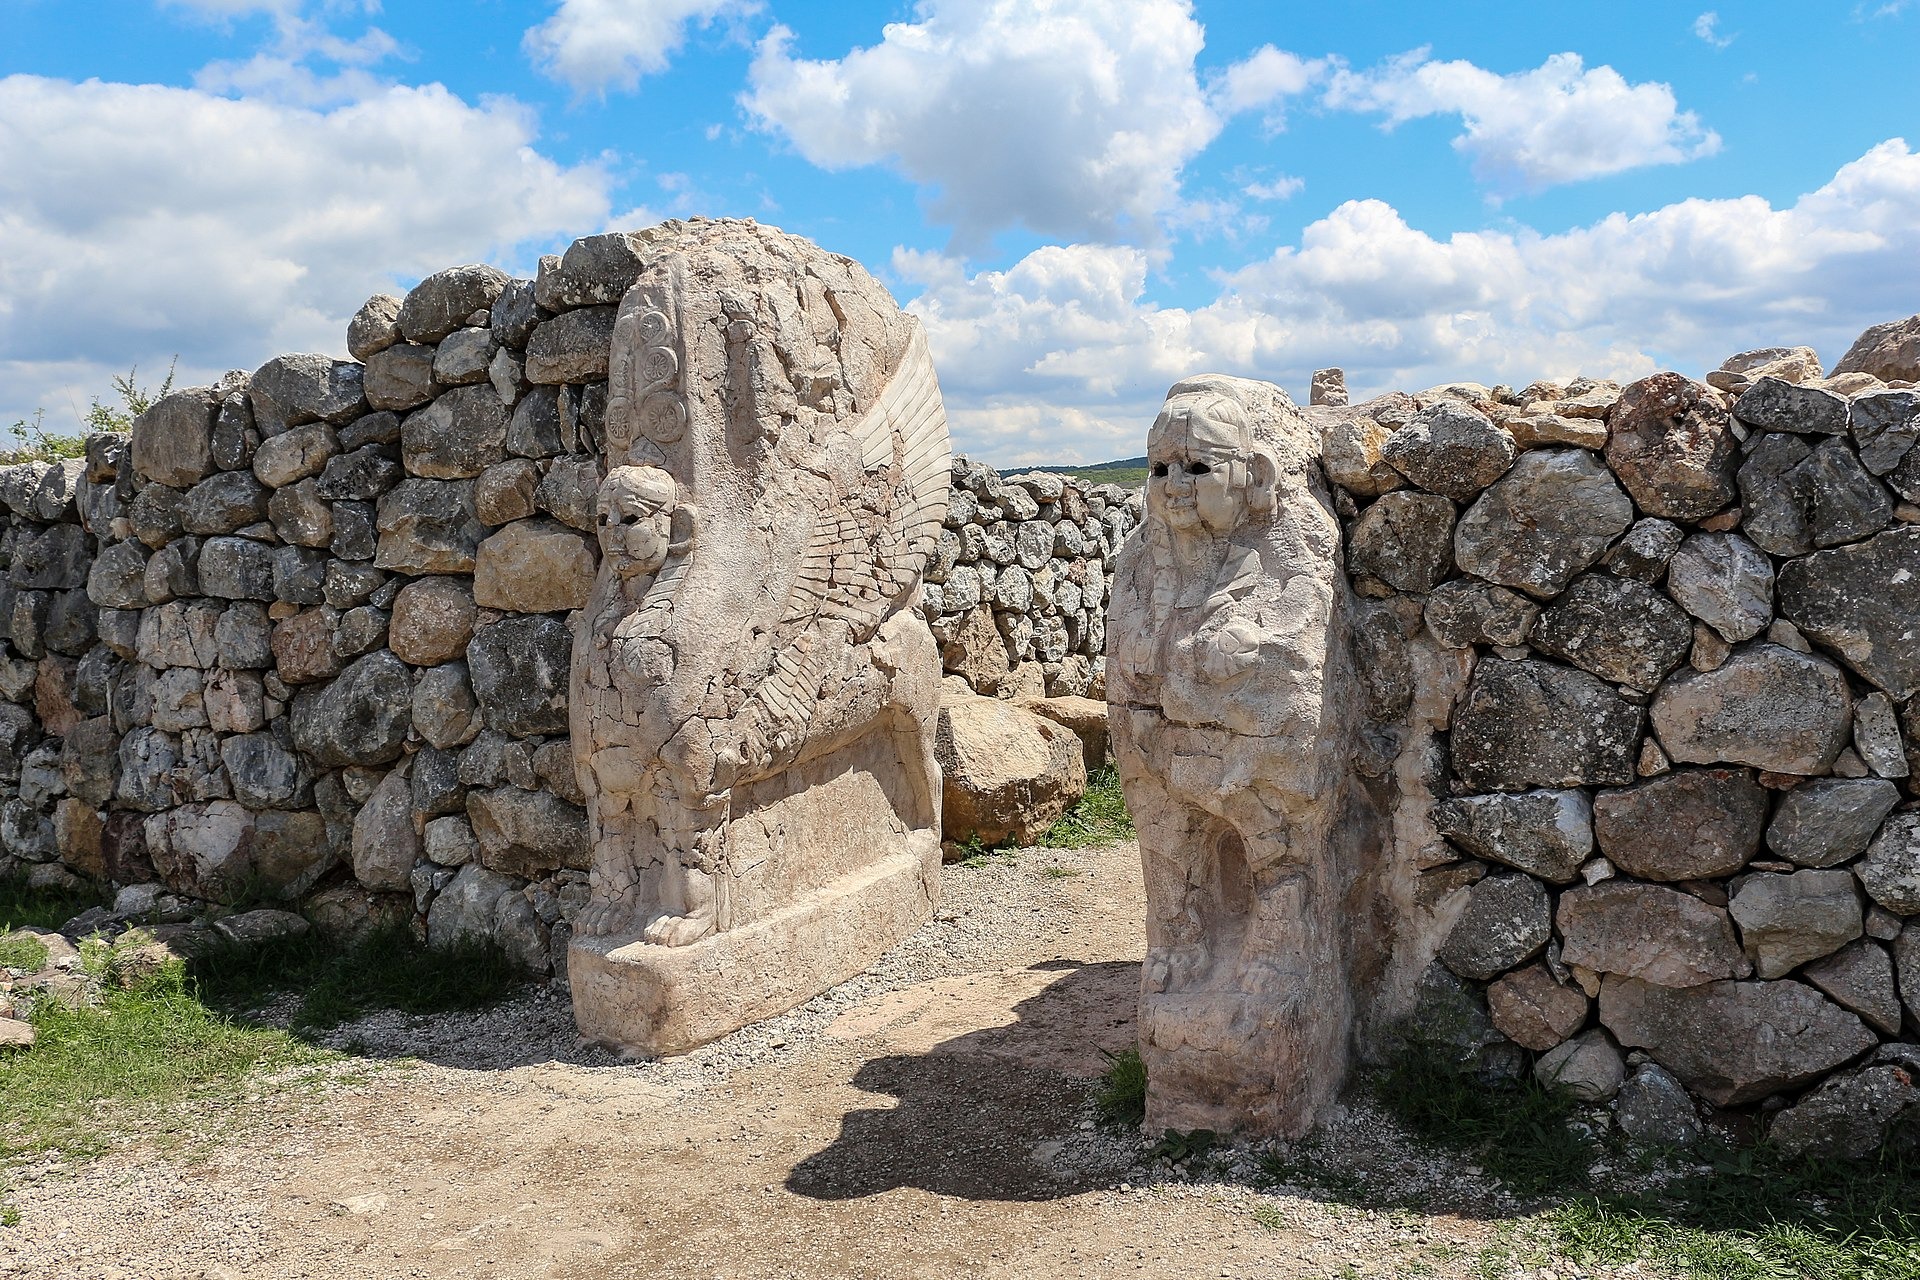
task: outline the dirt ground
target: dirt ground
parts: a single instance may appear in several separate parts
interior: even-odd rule
[[[373,1277],[609,1278],[1198,1276],[1203,1277],[1470,1276],[1499,1228],[1498,1194],[1476,1195],[1472,1212],[1374,1212],[1298,1188],[1258,1191],[1219,1175],[1185,1176],[1148,1156],[1146,1140],[1096,1126],[1089,1091],[1108,1051],[1130,1044],[1142,933],[1138,850],[1125,844],[1084,851],[1029,850],[989,866],[947,868],[940,917],[863,976],[791,1013],[680,1059],[624,1065],[574,1043],[564,992],[544,988],[482,1014],[413,1019],[383,1014],[335,1033],[350,1055],[315,1078],[270,1083],[161,1148],[142,1140],[86,1166],[26,1169],[11,1194],[21,1222],[0,1234],[0,1273],[46,1280],[276,1280]],[[1336,1121],[1329,1145],[1366,1155],[1360,1175],[1457,1188],[1461,1173],[1433,1163],[1358,1110]]]

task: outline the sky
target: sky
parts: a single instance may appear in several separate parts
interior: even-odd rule
[[[201,384],[290,350],[344,354],[344,324],[365,299],[457,262],[489,261],[523,276],[575,237],[694,214],[753,217],[859,259],[926,325],[957,449],[1001,466],[1135,456],[1166,386],[1197,371],[1274,380],[1303,402],[1313,369],[1340,365],[1356,397],[1447,382],[1704,372],[1755,345],[1813,345],[1829,366],[1867,325],[1920,312],[1920,0],[1830,0],[1826,3],[1351,0],[1339,5],[1168,0],[466,0],[0,0],[0,426],[44,410],[47,430],[78,431],[88,402],[130,369],[149,387],[177,360],[177,385]]]

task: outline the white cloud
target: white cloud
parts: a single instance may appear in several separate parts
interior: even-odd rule
[[[967,275],[958,263],[936,255],[899,253],[894,272],[923,286],[910,307],[926,322],[959,447],[1002,464],[1123,457],[1136,453],[1166,385],[1207,368],[1270,379],[1302,396],[1312,369],[1338,364],[1361,395],[1463,379],[1514,384],[1581,373],[1631,378],[1670,366],[1699,376],[1732,352],[1760,345],[1809,343],[1832,362],[1866,325],[1911,313],[1920,294],[1920,156],[1896,139],[1876,147],[1789,207],[1776,209],[1759,197],[1684,201],[1638,216],[1616,214],[1564,233],[1469,232],[1438,239],[1409,226],[1394,208],[1375,200],[1348,201],[1306,228],[1298,242],[1226,276],[1216,299],[1196,308],[1161,307],[1147,299],[1148,259],[1137,248],[1085,245],[1044,247],[1007,270]]]
[[[1731,45],[1737,37],[1736,35],[1722,35],[1719,29],[1719,15],[1713,11],[1708,11],[1699,15],[1692,25],[1692,31],[1695,36],[1717,49],[1723,49]]]
[[[1280,132],[1286,127],[1284,109],[1288,99],[1305,93],[1326,76],[1331,65],[1327,59],[1308,60],[1266,44],[1246,58],[1228,67],[1214,82],[1212,95],[1215,106],[1224,115],[1236,115],[1259,108],[1267,108],[1262,123],[1269,134]]]
[[[524,33],[524,48],[539,70],[581,92],[603,91],[612,85],[632,91],[643,76],[662,72],[686,41],[689,27],[740,18],[760,10],[759,0],[561,0],[548,20]]]
[[[1178,205],[1181,169],[1218,134],[1222,122],[1201,91],[1193,66],[1204,36],[1185,0],[922,0],[918,22],[887,25],[879,43],[827,61],[795,58],[792,31],[777,26],[760,45],[741,104],[761,128],[780,133],[809,161],[830,171],[883,163],[926,190],[932,217],[955,228],[960,245],[978,246],[998,231],[1018,224],[1046,236],[1153,239],[1158,217]]]
[[[1305,188],[1305,179],[1291,175],[1280,175],[1272,179],[1252,182],[1242,188],[1243,194],[1253,199],[1265,201],[1284,201],[1290,199]]]
[[[1680,111],[1671,87],[1658,82],[1630,84],[1612,67],[1585,68],[1580,56],[1568,52],[1551,56],[1537,69],[1502,76],[1464,61],[1434,62],[1423,49],[1393,58],[1370,72],[1335,72],[1325,97],[1328,106],[1384,115],[1386,128],[1429,115],[1459,114],[1466,129],[1452,144],[1470,159],[1476,179],[1498,192],[1534,190],[1656,164],[1678,163],[1717,153],[1722,141],[1692,113]]]
[[[597,165],[562,166],[536,152],[534,120],[509,99],[470,105],[440,86],[382,88],[363,100],[325,110],[216,96],[200,90],[11,76],[0,83],[0,277],[0,424],[45,405],[54,424],[70,427],[65,407],[107,387],[107,375],[135,362],[157,375],[176,351],[189,381],[231,366],[251,368],[280,351],[341,351],[345,321],[367,296],[447,265],[490,259],[524,263],[524,252],[599,226],[608,216],[613,179]]]

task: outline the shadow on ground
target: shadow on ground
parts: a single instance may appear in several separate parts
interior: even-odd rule
[[[1091,1080],[1106,1065],[1102,1053],[1131,1046],[1139,976],[1136,962],[1053,962],[1030,969],[968,975],[909,988],[829,1034],[877,1036],[885,1048],[918,1050],[882,1053],[861,1067],[851,1082],[860,1089],[893,1097],[896,1105],[850,1110],[835,1141],[794,1167],[785,1185],[795,1193],[823,1200],[854,1199],[905,1187],[975,1200],[1040,1201],[1075,1195],[1114,1180],[1060,1166],[1052,1157],[1082,1121]],[[1001,1006],[1003,1016],[993,1026],[992,1006],[1011,992],[1023,997]],[[940,1037],[957,1022],[977,1029]]]

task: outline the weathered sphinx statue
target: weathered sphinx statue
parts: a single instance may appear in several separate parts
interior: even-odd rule
[[[1305,1132],[1343,1083],[1356,1013],[1350,987],[1349,899],[1362,877],[1340,833],[1357,696],[1347,640],[1349,597],[1340,557],[1340,528],[1317,464],[1318,436],[1277,386],[1208,374],[1175,384],[1149,434],[1145,521],[1119,555],[1108,624],[1108,699],[1114,753],[1142,846],[1148,910],[1140,1015],[1141,1049],[1149,1074],[1148,1129],[1241,1128],[1292,1137]]]
[[[616,314],[604,432],[606,475],[597,500],[602,566],[575,635],[570,710],[577,765],[592,820],[591,902],[577,922],[569,967],[577,1020],[585,1037],[647,1053],[678,1053],[797,1004],[857,972],[930,916],[937,883],[940,785],[932,751],[941,663],[929,631],[910,608],[945,511],[951,457],[941,399],[920,328],[858,264],[776,230],[740,221],[695,221],[649,245],[645,267]]]

